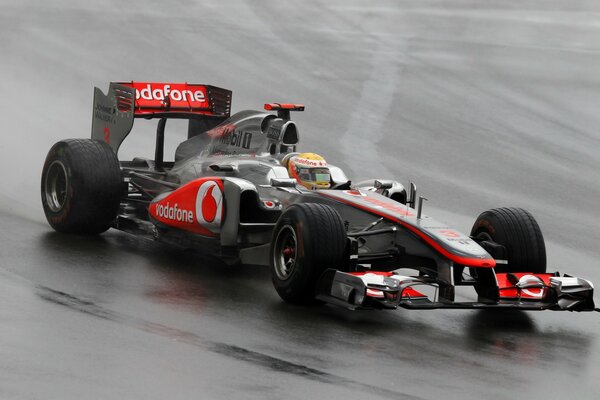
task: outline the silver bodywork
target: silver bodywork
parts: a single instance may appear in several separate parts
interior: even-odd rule
[[[310,191],[297,184],[287,171],[287,160],[296,153],[300,140],[299,131],[289,112],[305,109],[291,105],[269,105],[278,115],[259,111],[241,111],[229,117],[230,91],[205,85],[207,97],[221,104],[208,115],[182,111],[170,112],[168,98],[163,109],[138,112],[138,104],[133,90],[126,85],[112,84],[108,96],[96,90],[92,138],[101,139],[107,128],[117,140],[112,145],[115,152],[128,134],[134,117],[159,118],[155,160],[139,159],[120,163],[128,190],[114,228],[214,254],[225,261],[280,266],[277,273],[286,274],[285,265],[269,259],[270,250],[276,225],[287,208],[297,203],[323,203],[335,209],[347,228],[346,271],[327,270],[318,283],[317,298],[351,308],[393,308],[400,306],[411,308],[479,308],[488,307],[587,311],[594,309],[592,284],[582,279],[575,280],[544,274],[532,277],[518,277],[493,272],[496,261],[478,242],[421,212],[423,197],[416,198],[416,185],[411,183],[408,191],[395,180],[379,179],[352,184],[341,169],[331,164],[331,190]],[[189,138],[178,146],[173,164],[162,161],[166,121],[169,117],[189,119]],[[456,288],[461,286],[479,288],[476,302],[455,302]],[[431,297],[411,288],[416,285],[423,285],[436,291]],[[416,275],[403,275],[393,272],[403,268],[416,271]],[[507,292],[498,282],[509,282],[511,286]],[[468,272],[474,269],[478,271],[475,279]],[[483,289],[493,288],[491,298]],[[531,290],[537,290],[535,296],[530,296]]]

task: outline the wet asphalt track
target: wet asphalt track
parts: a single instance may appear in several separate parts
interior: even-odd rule
[[[48,148],[60,138],[89,136],[93,84],[106,90],[111,79],[208,82],[234,90],[234,110],[259,107],[266,101],[305,102],[307,111],[296,116],[302,134],[302,149],[317,151],[358,179],[376,176],[415,180],[428,201],[425,210],[467,232],[476,214],[494,206],[524,206],[538,218],[547,239],[550,267],[586,277],[600,285],[600,214],[596,206],[600,191],[600,7],[594,1],[434,2],[301,1],[101,2],[93,3],[2,0],[0,4],[0,172],[0,399],[176,399],[285,398],[514,399],[600,398],[600,314],[544,313],[503,314],[472,311],[350,312],[329,307],[303,308],[284,305],[271,287],[268,270],[256,267],[225,269],[192,253],[184,254],[113,231],[97,238],[65,236],[52,232],[43,219],[38,191],[40,169]],[[130,136],[122,155],[152,155],[153,132]]]

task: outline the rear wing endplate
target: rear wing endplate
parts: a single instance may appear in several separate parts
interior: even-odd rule
[[[134,118],[135,89],[114,82],[109,85],[108,95],[104,94],[101,89],[95,87],[94,92],[94,96],[92,126],[91,138],[104,141],[110,145],[116,154],[120,145],[132,129]]]

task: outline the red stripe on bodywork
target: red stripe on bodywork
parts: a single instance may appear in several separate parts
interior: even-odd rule
[[[385,271],[366,271],[364,272],[349,272],[350,275],[358,276],[362,276],[368,274],[378,275],[382,276],[389,277],[393,276],[395,274],[393,272]]]
[[[438,252],[445,257],[458,264],[473,267],[482,267],[493,268],[496,264],[494,259],[487,259],[472,258],[460,256],[451,253],[445,249],[437,242],[422,231],[400,219],[379,211],[360,204],[354,203],[344,199],[329,195],[326,193],[321,192],[320,194],[337,201],[339,201],[352,206],[379,216],[401,225],[417,235]]]

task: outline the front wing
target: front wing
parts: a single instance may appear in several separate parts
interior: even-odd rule
[[[589,281],[579,278],[554,274],[496,274],[498,285],[497,295],[492,299],[479,297],[476,302],[460,302],[441,299],[437,295],[439,289],[438,284],[426,278],[405,276],[390,272],[344,272],[328,268],[322,275],[317,286],[317,299],[353,310],[360,309],[395,309],[399,307],[411,309],[438,309],[442,308],[465,309],[500,309],[574,311],[600,311],[595,308],[593,300],[593,285]]]

